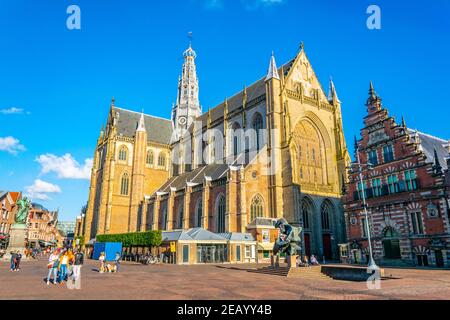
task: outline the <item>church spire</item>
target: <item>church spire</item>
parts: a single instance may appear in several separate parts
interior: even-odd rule
[[[274,54],[272,51],[272,55],[270,60],[268,72],[266,77],[265,81],[268,81],[274,78],[280,80],[279,74],[278,72]]]
[[[176,105],[173,108],[173,122],[175,131],[177,131],[177,135],[180,139],[192,124],[196,121],[194,120],[202,114],[199,99],[199,85],[197,76],[195,59],[198,57],[190,42],[188,49],[183,54],[184,62],[182,68],[182,72],[178,82],[178,89]]]
[[[376,94],[372,80],[371,82],[370,80],[369,97],[366,103],[368,114],[373,113],[381,110],[382,108],[382,102],[381,104],[382,99]]]
[[[335,101],[338,103],[340,103],[340,101],[337,95],[337,93],[331,76],[330,78],[329,89],[328,96],[328,100],[331,104],[334,100]]]
[[[139,132],[146,132],[145,123],[144,114],[142,110],[138,124],[137,129],[136,131]]]

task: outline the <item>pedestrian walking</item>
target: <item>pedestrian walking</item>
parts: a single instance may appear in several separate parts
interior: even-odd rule
[[[84,254],[80,251],[82,250],[78,250],[75,254],[74,256],[73,271],[73,280],[76,281],[79,279],[81,272],[81,268],[84,263]]]
[[[15,262],[15,271],[20,271],[20,264],[22,256],[21,252],[18,249],[17,252]]]
[[[11,272],[15,271],[16,267],[16,261],[17,253],[13,251],[11,251],[10,254],[11,254],[10,263],[10,270]]]
[[[99,273],[104,273],[105,269],[105,259],[106,259],[104,251],[103,253],[102,251],[99,257],[100,267]]]
[[[56,285],[58,280],[57,278],[59,263],[59,254],[57,250],[56,250],[50,255],[47,266],[48,270],[47,281],[47,285],[49,285],[51,276],[53,273],[53,284]]]
[[[59,260],[59,272],[60,272],[59,276],[59,280],[60,284],[63,284],[64,281],[66,281],[67,272],[67,268],[69,263],[69,256],[67,251],[65,251],[61,256]]]
[[[120,268],[120,264],[121,256],[119,252],[116,252],[115,258],[114,260],[116,268],[116,272],[119,272]]]

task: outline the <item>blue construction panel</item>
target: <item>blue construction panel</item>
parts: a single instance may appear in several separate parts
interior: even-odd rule
[[[114,243],[111,242],[107,243],[95,243],[94,246],[94,250],[92,258],[97,261],[99,257],[102,252],[105,252],[106,256],[106,261],[114,261],[117,251],[120,255],[122,251],[122,243]]]
[[[105,243],[95,243],[94,245],[94,249],[92,257],[92,259],[97,260],[98,260],[99,257],[101,253],[105,251]]]
[[[105,243],[105,247],[106,259],[108,261],[114,261],[116,254],[117,253],[122,254],[122,243]]]

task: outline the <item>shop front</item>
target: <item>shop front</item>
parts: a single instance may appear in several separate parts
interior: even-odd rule
[[[162,233],[162,242],[161,247],[163,254],[163,262],[183,265],[202,264],[242,263],[251,263],[256,262],[256,242],[251,235],[247,234],[233,233],[216,234],[201,228],[194,228],[184,231],[185,230],[166,231]]]

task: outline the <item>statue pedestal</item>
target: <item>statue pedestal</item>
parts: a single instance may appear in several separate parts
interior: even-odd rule
[[[25,244],[26,234],[27,230],[26,225],[17,224],[13,224],[10,230],[10,235],[9,244],[5,254],[3,257],[4,260],[10,260],[12,251],[17,252],[15,251],[20,251],[22,257],[21,261],[27,260],[26,256],[25,255]]]
[[[271,258],[271,267],[274,268],[278,268],[280,266],[279,263],[279,255],[272,255]]]
[[[295,255],[292,255],[294,256],[288,256],[286,257],[287,263],[288,268],[297,268],[297,257],[299,256]]]

